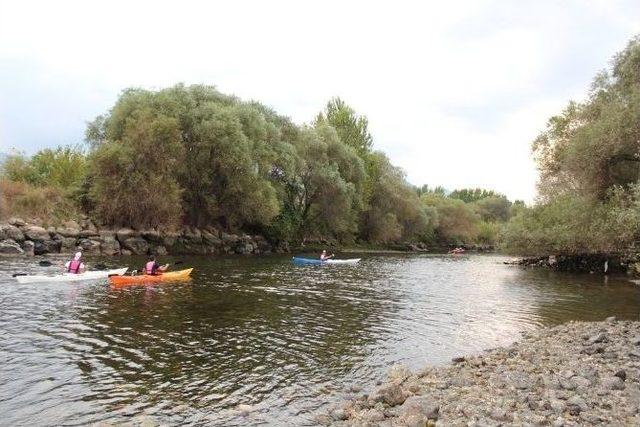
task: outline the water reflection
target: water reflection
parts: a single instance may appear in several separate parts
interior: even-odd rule
[[[372,385],[392,363],[401,362],[414,367],[447,361],[455,355],[510,342],[523,330],[573,319],[601,319],[609,315],[637,319],[640,306],[640,289],[619,277],[605,283],[602,276],[574,276],[502,265],[503,258],[494,256],[392,256],[368,257],[358,266],[293,267],[286,257],[240,258],[190,258],[182,260],[196,268],[191,282],[110,288],[106,283],[19,285],[9,278],[13,271],[43,271],[22,260],[6,260],[0,275],[0,413],[8,414],[0,424],[83,424],[100,421],[129,421],[134,417],[149,417],[160,422],[201,424],[222,423],[229,425],[308,423],[321,405],[339,397],[350,384]],[[250,413],[238,411],[238,404],[251,405]],[[142,260],[124,258],[133,267]],[[113,264],[118,259],[102,260]]]

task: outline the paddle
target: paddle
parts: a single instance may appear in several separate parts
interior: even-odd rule
[[[13,276],[11,277],[25,276],[29,274],[26,273],[15,273],[11,275]]]
[[[39,260],[39,265],[42,266],[51,266],[52,264],[52,262],[47,260],[41,260],[40,262]]]

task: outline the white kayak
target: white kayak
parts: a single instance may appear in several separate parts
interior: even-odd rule
[[[123,275],[127,272],[127,267],[118,269],[87,271],[83,273],[76,274],[70,273],[65,273],[51,276],[45,275],[20,275],[14,277],[20,283],[54,282],[84,281],[88,280],[105,279],[113,275]]]

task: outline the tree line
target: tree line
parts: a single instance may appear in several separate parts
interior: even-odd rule
[[[526,254],[550,254],[613,253],[627,251],[640,241],[640,39],[636,37],[630,41],[625,49],[614,56],[611,66],[596,76],[586,99],[581,102],[571,101],[561,113],[550,118],[546,128],[533,142],[533,151],[540,173],[538,188],[539,202],[531,208],[523,210],[509,222],[504,231],[503,246],[508,251]]]
[[[482,243],[495,244],[505,223],[523,203],[513,204],[502,195],[482,189],[465,189],[448,192],[442,188],[414,187],[408,183],[402,170],[392,164],[384,153],[374,150],[367,118],[358,114],[340,98],[332,99],[310,124],[298,125],[262,104],[223,94],[210,86],[181,84],[161,90],[126,89],[111,109],[88,124],[85,145],[42,150],[32,157],[13,155],[5,162],[2,182],[5,196],[5,215],[21,212],[56,218],[84,213],[105,226],[170,229],[186,225],[198,227],[212,225],[230,230],[260,233],[275,241],[296,242],[306,238],[327,238],[343,242],[383,244],[408,241],[439,245]],[[64,201],[62,210],[45,209],[44,190]]]

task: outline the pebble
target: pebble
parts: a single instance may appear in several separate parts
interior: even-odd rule
[[[439,367],[425,367],[415,375],[402,366],[393,366],[389,372],[389,380],[383,383],[368,397],[359,397],[351,400],[339,410],[335,409],[328,414],[332,424],[343,426],[385,425],[389,426],[426,425],[531,425],[575,426],[580,425],[640,425],[640,323],[607,318],[604,322],[571,322],[551,328],[543,328],[526,334],[521,341],[504,348],[493,349],[478,356],[462,356],[452,359],[452,364]]]

